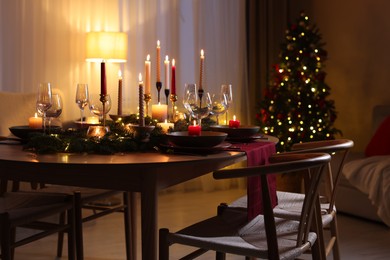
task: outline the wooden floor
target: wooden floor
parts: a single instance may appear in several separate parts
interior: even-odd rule
[[[246,191],[238,189],[230,190],[211,192],[186,192],[164,193],[159,195],[159,217],[158,219],[159,227],[167,227],[173,231],[202,219],[206,218],[215,214],[216,208],[220,202],[230,202],[242,195]],[[339,214],[339,223],[342,259],[390,259],[390,229],[381,224]],[[116,213],[89,223],[84,226],[84,236],[85,260],[120,260],[125,259],[123,224],[122,214]],[[15,260],[51,260],[58,259],[55,257],[56,247],[56,237],[52,236],[22,247],[17,248]],[[181,246],[171,246],[172,259],[177,259],[188,249]],[[209,253],[198,259],[213,259],[213,254]],[[242,259],[242,257],[232,256],[228,256],[229,260]],[[140,256],[140,245],[138,245],[138,252]],[[66,255],[60,259],[67,259]]]

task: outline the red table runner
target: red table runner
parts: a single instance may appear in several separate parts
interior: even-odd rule
[[[241,150],[246,152],[247,158],[247,166],[255,166],[268,164],[268,160],[270,156],[276,152],[276,147],[274,142],[252,142],[254,143],[236,144],[234,145],[241,148]],[[247,200],[248,220],[250,220],[262,213],[263,209],[262,201],[261,188],[261,182],[260,177],[248,177],[247,184]],[[268,181],[272,206],[274,207],[277,205],[276,184],[276,175],[268,175]]]

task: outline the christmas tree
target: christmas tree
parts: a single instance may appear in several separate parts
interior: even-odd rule
[[[289,151],[293,143],[330,139],[334,139],[336,134],[341,134],[340,130],[337,129],[333,126],[337,116],[335,109],[334,101],[329,99],[330,92],[330,88],[325,82],[326,73],[324,71],[324,63],[327,58],[327,52],[323,49],[324,43],[317,27],[310,24],[308,16],[302,13],[294,24],[286,31],[285,39],[281,47],[278,64],[274,65],[271,74],[271,81],[266,87],[263,99],[260,104],[260,112],[256,115],[258,123],[264,133],[278,137],[279,141],[277,148],[277,152]]]

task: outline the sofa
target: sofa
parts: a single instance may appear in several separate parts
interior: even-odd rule
[[[390,159],[390,135],[389,126],[385,126],[385,121],[390,122],[390,105],[379,105],[374,107],[372,114],[372,137],[365,150],[361,152],[350,152],[344,167],[338,188],[336,199],[336,203],[338,211],[344,213],[363,218],[375,221],[383,222],[390,227],[390,215],[382,210],[379,200],[384,200],[387,195],[384,179],[383,173],[379,173],[377,184],[374,184],[375,180],[372,174],[374,170],[379,168],[379,166]],[[370,190],[378,189],[372,185],[380,185],[381,181],[385,187],[383,192],[379,192],[383,198],[375,198]],[[386,136],[388,136],[389,141],[386,141]],[[362,179],[365,183],[359,183]]]

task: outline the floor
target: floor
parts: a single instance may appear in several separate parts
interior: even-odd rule
[[[159,195],[159,216],[158,221],[160,227],[167,227],[172,230],[176,230],[182,227],[213,215],[217,206],[221,202],[230,202],[246,192],[243,190],[238,189],[236,190],[230,190],[210,192],[197,192],[163,193]],[[340,214],[338,219],[339,223],[341,250],[342,259],[351,259],[355,260],[364,259],[390,259],[390,229],[382,224],[363,220],[349,216]],[[120,260],[125,259],[124,246],[123,219],[121,213],[116,213],[87,224],[84,227],[85,260]],[[58,259],[55,257],[56,247],[56,237],[52,236],[16,249],[15,260],[51,260]],[[187,249],[180,246],[171,246],[172,259],[178,259]],[[213,254],[209,253],[198,259],[213,259]],[[242,259],[242,257],[232,256],[228,256],[229,260]],[[66,259],[66,248],[64,249],[65,255],[62,259]],[[138,246],[138,252],[140,255],[140,246]]]

